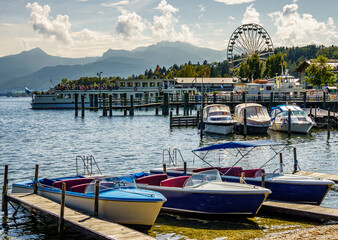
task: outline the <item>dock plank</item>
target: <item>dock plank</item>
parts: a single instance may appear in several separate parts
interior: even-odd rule
[[[328,208],[315,205],[307,204],[293,203],[277,201],[269,200],[263,203],[262,208],[263,211],[269,211],[282,213],[299,216],[307,217],[322,220],[338,220],[338,209]]]
[[[321,173],[315,172],[302,171],[298,171],[295,173],[296,175],[309,176],[317,178],[328,179],[334,181],[336,184],[338,181],[338,175],[334,174]]]
[[[119,224],[107,221],[88,215],[76,210],[65,207],[64,216],[65,225],[74,228],[79,231],[85,234],[96,238],[97,239],[105,239],[128,240],[126,239],[140,240],[155,239],[142,233]],[[59,218],[60,208],[60,204],[35,194],[21,193],[13,193],[7,195],[9,201],[14,202],[33,212],[41,213],[57,219]]]

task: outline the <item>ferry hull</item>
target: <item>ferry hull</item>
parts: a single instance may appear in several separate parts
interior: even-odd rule
[[[75,103],[32,103],[31,105],[32,109],[74,109],[75,107]],[[85,106],[86,108],[90,106],[89,103],[85,103]],[[81,104],[79,104],[78,107],[81,108]]]
[[[226,135],[231,134],[235,125],[234,123],[215,123],[205,122],[204,125],[205,129],[203,130],[208,133],[212,133]]]

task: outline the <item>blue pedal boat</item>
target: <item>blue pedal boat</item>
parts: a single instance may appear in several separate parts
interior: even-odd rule
[[[216,169],[220,172],[222,180],[228,182],[240,182],[242,174],[244,174],[246,183],[258,186],[262,186],[262,174],[264,169],[264,175],[265,187],[271,190],[272,192],[268,197],[269,199],[292,202],[299,202],[320,205],[327,193],[334,184],[334,182],[330,180],[284,173],[282,163],[274,172],[269,172],[263,168],[287,147],[287,144],[280,143],[264,140],[259,140],[255,141],[238,141],[216,144],[191,151],[205,163],[208,164],[208,167],[200,168],[187,168],[186,173],[184,173],[184,169],[178,166],[168,167],[166,171],[168,175],[174,177],[174,176],[191,175],[197,172],[212,169]],[[231,166],[223,167],[218,167],[214,166],[205,160],[206,155],[211,151],[218,151],[216,150],[226,151],[238,160]],[[257,168],[253,168],[247,163],[251,161],[248,155],[250,153],[255,149],[261,147],[268,147],[273,150],[274,156],[268,159],[264,164]],[[159,174],[163,173],[163,169],[153,169],[149,171],[152,174]],[[243,162],[250,167],[247,169],[237,166],[241,162]],[[278,146],[283,146],[280,150],[274,148]],[[235,149],[235,154],[230,151]],[[198,153],[204,153],[201,157]]]
[[[188,213],[214,215],[226,214],[241,215],[256,215],[264,201],[271,192],[270,190],[265,188],[246,184],[223,182],[219,173],[217,170],[209,170],[194,174],[191,176],[182,176],[170,178],[165,174],[158,174],[141,177],[136,179],[138,188],[156,191],[164,195],[167,199],[161,210]]]

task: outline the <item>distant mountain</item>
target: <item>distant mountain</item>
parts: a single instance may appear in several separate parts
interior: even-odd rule
[[[177,42],[161,42],[150,46],[137,48],[131,51],[123,50],[115,50],[109,49],[101,57],[93,58],[80,58],[76,59],[51,56],[47,54],[38,48],[15,55],[0,58],[0,91],[18,90],[22,89],[26,86],[34,90],[46,89],[50,87],[50,79],[54,84],[58,84],[63,78],[72,79],[76,79],[87,76],[96,76],[96,73],[102,71],[104,76],[118,76],[125,77],[142,74],[147,69],[154,69],[157,65],[169,67],[175,64],[180,65],[190,61],[193,63],[201,62],[202,64],[205,59],[209,62],[219,62],[225,60],[226,52],[197,47],[187,43]]]

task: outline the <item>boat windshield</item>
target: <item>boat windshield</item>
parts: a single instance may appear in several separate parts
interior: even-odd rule
[[[230,115],[230,112],[220,111],[215,112],[217,111],[213,112],[211,112],[210,111],[209,116],[213,116],[226,115]]]
[[[251,106],[246,108],[247,110],[247,118],[269,118],[269,115],[266,108],[265,107],[257,106]],[[244,113],[244,108],[242,111],[242,116]]]
[[[232,120],[230,116],[226,116],[228,117],[210,117],[210,121],[223,121]]]
[[[218,170],[207,170],[209,171],[205,171],[197,173],[193,175],[185,182],[185,186],[183,187],[196,187],[205,184],[209,182],[222,182],[222,180]]]
[[[127,188],[136,188],[136,185],[134,177],[130,176],[122,176],[118,177],[105,177],[96,179],[91,182],[86,188],[85,193],[93,193],[95,188],[95,182],[98,181],[99,181],[99,191],[114,189]]]

